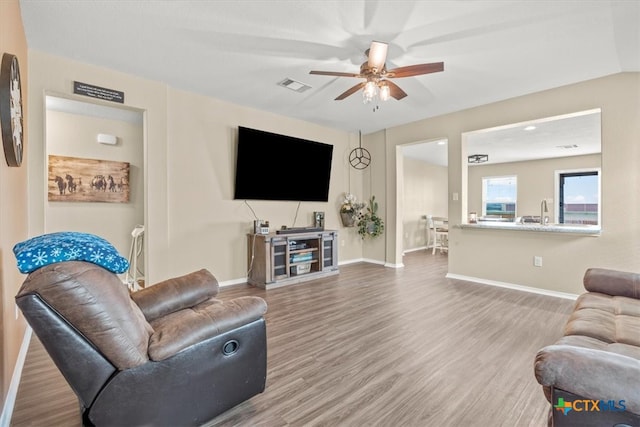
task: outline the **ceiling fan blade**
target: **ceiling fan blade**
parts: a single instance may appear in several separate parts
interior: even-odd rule
[[[436,63],[420,64],[402,67],[400,67],[387,71],[386,77],[391,78],[397,78],[408,77],[425,74],[440,72],[444,70],[444,62],[438,62]]]
[[[407,95],[399,86],[392,82],[388,80],[385,80],[385,82],[388,86],[390,90],[390,96],[396,99],[397,100],[399,100],[407,96]]]
[[[359,74],[342,72],[321,71],[320,71],[310,71],[309,74],[322,75],[330,76],[347,77],[363,77]]]
[[[388,43],[373,41],[368,51],[368,64],[370,68],[374,68],[379,71],[383,70],[386,60],[388,47]]]
[[[352,87],[335,98],[335,100],[342,100],[346,98],[359,90],[364,87],[364,86],[366,82],[362,82]]]

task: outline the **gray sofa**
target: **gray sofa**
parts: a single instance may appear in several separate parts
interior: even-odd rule
[[[627,426],[640,426],[640,274],[600,268],[594,268],[586,270],[583,283],[587,292],[579,296],[565,328],[565,335],[554,344],[540,349],[535,360],[535,375],[550,403],[549,426],[578,426],[582,427]]]

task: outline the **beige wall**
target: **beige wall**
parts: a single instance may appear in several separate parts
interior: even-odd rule
[[[72,94],[73,80],[125,91],[125,106],[142,110],[145,116],[144,133],[145,146],[144,167],[146,174],[146,234],[148,283],[152,283],[199,268],[208,268],[222,281],[240,281],[246,277],[247,259],[246,233],[251,230],[253,215],[244,202],[232,200],[236,128],[241,125],[318,141],[334,145],[329,203],[301,203],[296,226],[311,225],[313,210],[326,211],[326,228],[339,230],[339,258],[341,262],[363,258],[362,243],[354,228],[342,228],[338,212],[344,191],[351,191],[363,201],[363,180],[368,172],[356,171],[348,165],[348,153],[359,144],[357,135],[275,115],[169,87],[161,83],[142,79],[114,71],[30,50],[32,92],[30,101],[33,106],[30,125],[35,135],[29,151],[34,167],[30,172],[31,234],[39,234],[45,230],[46,177],[45,150],[44,125],[44,95],[48,94],[84,100]],[[269,220],[273,228],[293,224],[297,206],[295,202],[250,201],[250,205],[260,218]],[[299,179],[304,170],[304,163],[291,164],[284,162],[273,166],[292,168],[292,179]]]
[[[349,189],[348,183],[350,170],[347,161],[350,150],[356,142],[352,134],[235,105],[187,92],[170,89],[168,100],[169,139],[168,154],[169,235],[171,255],[171,269],[176,272],[207,267],[221,280],[238,280],[246,277],[247,261],[247,243],[246,234],[252,231],[253,210],[259,218],[269,220],[271,228],[313,225],[313,211],[325,211],[325,228],[339,230],[339,257],[340,261],[361,258],[360,243],[354,229],[342,228],[339,211],[343,193]],[[233,200],[237,126],[244,126],[326,143],[334,146],[329,196],[329,203],[302,202],[296,217],[298,202],[248,201],[249,207],[243,201]],[[303,159],[293,162],[284,159],[273,167],[289,168],[291,179],[305,180],[305,164]],[[363,194],[358,189],[362,178],[356,174],[351,176],[354,192],[360,200]],[[260,186],[260,177],[256,175],[256,184]]]
[[[29,235],[37,235],[45,232],[45,215],[47,172],[46,166],[45,109],[45,96],[50,95],[75,99],[81,101],[88,101],[86,97],[72,95],[74,81],[78,81],[104,87],[125,91],[125,106],[141,110],[146,118],[143,127],[145,149],[143,163],[146,176],[144,192],[146,196],[145,216],[144,220],[147,230],[145,234],[147,279],[152,282],[171,276],[169,260],[170,256],[168,232],[168,217],[167,172],[168,168],[167,149],[167,87],[161,83],[133,77],[119,72],[72,61],[30,49],[29,53],[30,69],[30,92],[29,99],[31,107],[29,111],[31,136],[29,154],[31,161],[29,172]],[[105,101],[103,105],[114,106]]]
[[[48,155],[64,156],[124,162],[130,163],[130,174],[129,178],[130,198],[128,203],[98,203],[46,201],[44,206],[45,232],[70,231],[79,231],[97,234],[111,242],[121,254],[128,258],[131,241],[131,232],[136,225],[144,223],[143,142],[142,123],[104,118],[58,111],[48,110],[46,117],[46,145]],[[115,145],[98,144],[96,140],[98,132],[117,136],[119,142]],[[84,182],[83,186],[87,188],[89,182]]]
[[[593,155],[575,156],[552,159],[544,159],[529,161],[481,165],[468,167],[468,212],[477,212],[479,217],[482,212],[482,177],[517,175],[517,205],[516,216],[531,215],[540,215],[540,206],[543,199],[549,200],[548,207],[550,219],[553,223],[553,213],[556,206],[555,193],[555,171],[562,170],[589,168],[601,168],[601,155],[595,154]]]
[[[374,239],[367,237],[362,241],[362,254],[365,260],[372,262],[394,266],[398,266],[402,264],[391,263],[387,261],[386,252],[386,243],[391,238],[396,238],[395,234],[388,235],[388,222],[390,217],[395,216],[395,205],[387,203],[387,199],[384,189],[386,178],[385,164],[389,156],[385,144],[385,132],[381,131],[363,137],[363,146],[369,150],[372,159],[370,166],[362,171],[362,185],[364,198],[360,199],[368,202],[371,196],[375,196],[379,206],[378,215],[382,218],[385,227],[384,234]]]
[[[640,271],[638,264],[640,257],[640,196],[634,189],[640,187],[640,119],[640,73],[622,73],[616,75],[575,84],[420,121],[389,129],[385,133],[388,153],[394,153],[393,146],[428,139],[447,138],[449,154],[449,209],[450,231],[449,274],[576,294],[582,292],[582,277],[586,268],[596,266],[632,271]],[[498,230],[463,230],[454,226],[467,216],[466,187],[466,174],[462,169],[462,160],[467,153],[461,142],[461,133],[553,116],[588,110],[597,108],[602,109],[602,190],[603,230],[600,237]],[[387,171],[386,198],[392,205],[397,199],[395,169],[395,159],[387,158]],[[398,247],[390,230],[387,252],[388,261],[398,259]],[[533,256],[543,256],[543,267],[533,267]],[[395,218],[388,224],[391,231],[396,228]],[[452,194],[458,192],[461,196],[458,201],[452,200]]]
[[[405,156],[403,162],[402,174],[403,182],[403,204],[404,204],[402,225],[403,229],[403,251],[405,251],[426,246],[426,222],[421,218],[425,215],[430,215],[448,217],[447,187],[448,179],[447,167],[434,165],[420,160],[409,158]]]
[[[2,347],[0,352],[2,399],[5,400],[25,329],[25,323],[22,317],[16,318],[14,297],[23,279],[16,267],[16,262],[12,249],[16,242],[25,240],[28,234],[27,207],[27,171],[30,166],[30,159],[26,151],[29,147],[28,130],[29,116],[25,114],[23,121],[26,149],[21,167],[8,167],[4,158],[4,152],[0,154],[0,280],[1,339],[0,343]],[[27,112],[28,102],[28,64],[26,40],[22,23],[18,0],[0,0],[0,53],[12,53],[18,57],[21,77],[21,85],[23,100],[23,112]]]

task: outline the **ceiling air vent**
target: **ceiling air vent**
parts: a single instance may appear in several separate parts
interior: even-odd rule
[[[578,145],[574,144],[568,144],[566,145],[560,145],[556,146],[556,148],[567,149],[579,148],[578,147]]]
[[[297,92],[301,93],[311,88],[311,86],[306,84],[289,78],[285,78],[285,79],[279,82],[278,81],[278,85],[289,89]]]

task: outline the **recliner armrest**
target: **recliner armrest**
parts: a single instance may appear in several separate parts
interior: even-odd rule
[[[151,322],[154,320],[180,310],[197,305],[217,295],[219,287],[217,280],[207,269],[202,269],[179,277],[166,280],[144,289],[131,294],[131,298],[141,309],[147,321]]]
[[[609,269],[599,268],[589,268],[584,275],[583,283],[586,290],[590,292],[597,292],[615,296],[622,296],[631,298],[640,299],[640,274]]]
[[[543,386],[561,389],[593,400],[624,400],[626,404],[626,410],[635,414],[640,414],[640,387],[638,387],[638,378],[640,378],[640,361],[636,359],[619,354],[606,351],[558,344],[545,347],[537,353],[535,363],[535,374],[538,381]]]
[[[150,359],[156,361],[163,360],[190,346],[252,322],[263,317],[267,310],[266,302],[262,298],[253,296],[244,296],[227,301],[212,299],[189,309],[175,312],[158,319],[151,323],[155,332],[151,335],[148,350]]]

